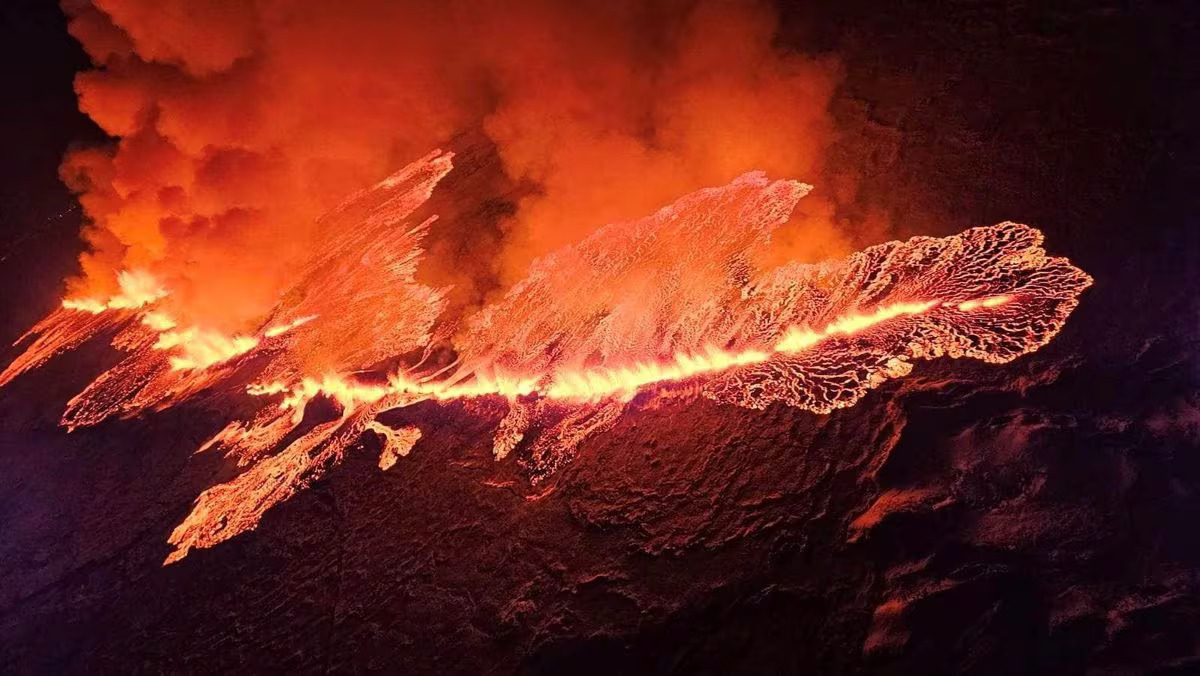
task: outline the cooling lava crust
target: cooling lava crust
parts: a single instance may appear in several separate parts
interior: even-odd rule
[[[4,476],[25,478],[6,495],[38,493],[40,509],[13,512],[18,537],[5,542],[5,655],[27,669],[121,671],[140,663],[171,671],[238,669],[450,671],[712,672],[754,667],[842,672],[876,668],[886,671],[1068,672],[1088,662],[1111,666],[1179,663],[1195,645],[1195,558],[1177,511],[1196,508],[1172,486],[1197,464],[1170,451],[1194,430],[1195,409],[1146,410],[1134,373],[1179,366],[1154,346],[1117,364],[1080,364],[1071,347],[1080,343],[1082,327],[1042,352],[1007,366],[930,363],[868,395],[858,406],[822,416],[777,404],[758,412],[706,401],[668,400],[623,418],[606,434],[584,441],[575,460],[535,490],[516,464],[495,462],[488,432],[503,412],[428,403],[383,416],[390,426],[420,423],[425,431],[408,456],[383,473],[377,464],[382,445],[368,441],[299,495],[269,511],[258,528],[164,568],[165,535],[189,508],[197,489],[238,470],[193,450],[223,422],[198,407],[82,429],[65,438],[34,409],[10,403],[56,381],[64,388],[78,365],[71,354],[52,373],[25,380],[6,401],[8,419],[25,412],[22,454],[6,432]],[[1130,389],[1115,393],[1099,383],[1127,375]]]

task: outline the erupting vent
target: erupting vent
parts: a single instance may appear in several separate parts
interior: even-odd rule
[[[759,410],[777,402],[823,414],[852,404],[884,380],[908,374],[913,360],[949,356],[1003,363],[1041,347],[1057,333],[1091,279],[1065,259],[1046,256],[1038,230],[1012,222],[976,229],[948,238],[921,237],[875,246],[839,261],[756,270],[752,260],[810,188],[795,181],[768,181],[760,172],[745,175],[726,186],[698,191],[642,220],[608,225],[583,241],[538,260],[525,280],[459,327],[450,363],[434,359],[434,335],[451,335],[437,322],[445,307],[445,291],[418,284],[414,275],[430,220],[413,224],[408,219],[451,169],[451,154],[436,152],[350,199],[325,217],[322,227],[346,233],[331,249],[317,252],[297,275],[298,281],[252,335],[230,335],[178,323],[157,306],[170,294],[149,271],[128,271],[115,297],[70,299],[31,330],[24,352],[0,374],[0,385],[105,331],[126,357],[69,402],[61,422],[71,429],[180,403],[204,392],[245,391],[262,399],[256,414],[231,422],[200,450],[221,449],[246,469],[236,479],[205,491],[169,540],[177,547],[168,562],[256,526],[263,513],[320,474],[369,431],[383,440],[382,470],[392,467],[422,436],[416,428],[391,429],[375,419],[380,412],[424,401],[493,397],[509,406],[494,435],[497,459],[523,447],[535,482],[571,458],[583,440],[609,427],[639,399],[672,391]],[[317,401],[341,411],[315,421],[305,413]],[[380,373],[380,363],[405,364]]]

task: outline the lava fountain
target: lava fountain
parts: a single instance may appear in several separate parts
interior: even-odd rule
[[[69,298],[17,343],[23,350],[0,374],[0,386],[103,333],[125,357],[69,401],[60,421],[69,429],[172,407],[205,393],[250,393],[261,404],[251,416],[236,416],[197,452],[224,452],[243,469],[234,480],[206,489],[168,540],[176,547],[167,562],[255,527],[266,510],[300,490],[371,433],[383,442],[380,469],[392,468],[422,437],[417,428],[392,429],[376,419],[380,413],[420,402],[489,398],[508,407],[493,436],[497,460],[518,449],[535,483],[575,456],[581,443],[634,410],[638,396],[675,393],[753,409],[782,404],[822,414],[851,405],[885,380],[906,375],[915,360],[947,356],[1003,363],[1035,350],[1056,336],[1092,279],[1065,259],[1046,255],[1040,231],[1008,222],[943,238],[919,237],[870,247],[841,260],[758,269],[753,261],[811,186],[751,172],[724,186],[699,190],[643,219],[610,224],[577,243],[544,256],[506,294],[454,327],[445,325],[446,291],[418,283],[415,273],[432,219],[412,219],[453,166],[453,154],[438,151],[350,198],[322,218],[321,228],[342,234],[295,271],[295,282],[252,332],[230,335],[202,326],[181,326],[161,305],[171,294],[148,269],[122,272],[117,293],[105,298]],[[335,414],[305,420],[316,400]],[[434,359],[447,341],[452,359]]]

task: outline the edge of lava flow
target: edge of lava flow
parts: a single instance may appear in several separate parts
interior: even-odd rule
[[[777,402],[822,414],[852,404],[884,380],[908,374],[914,360],[950,356],[1002,363],[1037,349],[1056,335],[1092,279],[1065,259],[1046,256],[1040,231],[1008,222],[943,238],[921,237],[874,246],[838,261],[758,270],[750,263],[811,187],[795,181],[769,181],[762,173],[748,173],[728,185],[697,191],[643,219],[605,226],[584,240],[534,262],[528,277],[466,322],[453,346],[457,357],[449,366],[429,367],[427,357],[380,375],[377,364],[431,351],[446,291],[425,287],[413,278],[431,218],[416,224],[408,220],[452,169],[452,154],[436,151],[355,196],[322,218],[325,229],[343,234],[297,273],[297,282],[252,335],[227,336],[201,327],[181,327],[160,307],[171,292],[149,271],[123,271],[118,295],[105,299],[69,299],[17,342],[26,348],[0,375],[0,385],[104,333],[126,357],[69,401],[61,423],[70,429],[177,405],[207,391],[246,391],[263,399],[251,419],[235,419],[196,452],[222,451],[243,470],[235,479],[204,491],[168,540],[176,547],[167,563],[256,527],[264,512],[317,478],[369,433],[381,443],[380,469],[392,468],[422,437],[418,428],[392,429],[375,419],[381,412],[422,401],[490,397],[508,407],[494,434],[497,460],[517,449],[535,484],[571,459],[585,439],[606,430],[636,405],[638,392],[677,389],[685,394],[759,410]],[[314,422],[307,410],[319,398],[341,410]],[[350,373],[376,372],[374,380]]]

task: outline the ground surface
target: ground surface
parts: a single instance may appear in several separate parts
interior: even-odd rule
[[[1052,253],[1067,255],[1097,279],[1061,335],[1044,350],[1005,366],[936,361],[869,394],[858,406],[823,417],[776,406],[760,413],[704,402],[670,402],[622,419],[615,429],[584,444],[577,459],[545,486],[531,488],[515,463],[490,459],[490,412],[415,407],[426,433],[407,458],[381,473],[376,446],[362,447],[302,494],[270,511],[258,529],[163,569],[167,536],[202,488],[237,471],[218,456],[192,453],[224,420],[197,407],[65,433],[54,424],[66,399],[91,377],[103,346],[59,359],[0,393],[0,671],[20,673],[400,671],[406,673],[1191,673],[1200,668],[1200,405],[1197,356],[1196,105],[1195,22],[1170,4],[1068,10],[972,3],[897,3],[885,10],[850,2],[787,14],[792,38],[838,52],[848,75],[835,109],[844,133],[834,158],[861,173],[861,198],[916,231],[940,234],[1012,218],[1042,228]],[[20,285],[31,257],[58,245],[33,238],[13,245],[0,273],[34,307],[54,301],[51,286]],[[24,307],[6,313],[6,328],[37,316]]]

